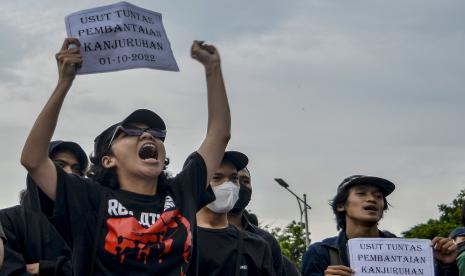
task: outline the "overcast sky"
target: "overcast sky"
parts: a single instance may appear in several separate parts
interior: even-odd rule
[[[450,202],[465,185],[465,92],[465,1],[401,0],[334,1],[330,0],[182,1],[133,0],[132,4],[162,13],[164,25],[180,69],[179,73],[142,69],[78,76],[64,104],[54,138],[79,142],[90,154],[94,137],[107,126],[121,120],[136,108],[150,108],[164,118],[168,128],[166,147],[171,160],[170,171],[178,172],[188,154],[198,148],[206,132],[206,91],[203,67],[189,57],[189,48],[193,39],[207,40],[217,46],[221,54],[223,70],[232,112],[232,138],[228,148],[241,151],[249,155],[253,189],[251,207],[264,225],[281,226],[300,218],[296,200],[272,179],[284,178],[298,194],[306,193],[310,204],[309,225],[313,242],[337,233],[329,203],[342,179],[353,174],[368,174],[386,178],[396,183],[397,189],[388,199],[392,205],[380,226],[397,234],[438,215],[437,204]],[[0,23],[0,102],[1,174],[3,178],[0,208],[18,203],[18,191],[24,187],[26,171],[19,164],[20,152],[31,126],[56,84],[57,72],[54,56],[66,35],[63,17],[75,11],[115,3],[110,1],[20,1],[2,1]]]

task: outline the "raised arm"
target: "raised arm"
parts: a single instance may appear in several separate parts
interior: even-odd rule
[[[48,147],[54,132],[63,101],[73,82],[76,72],[76,66],[79,66],[82,62],[80,54],[80,44],[78,40],[74,38],[66,38],[61,49],[56,55],[59,77],[57,85],[51,96],[38,116],[30,132],[23,149],[21,157],[21,164],[25,167],[32,178],[46,195],[55,201],[56,188],[57,186],[57,176],[55,167],[52,160],[48,156]],[[78,47],[72,48],[68,48],[72,43]]]
[[[207,83],[208,105],[208,126],[206,136],[198,151],[205,161],[207,168],[207,186],[212,176],[218,167],[223,157],[225,149],[230,138],[231,120],[229,107],[221,70],[220,57],[218,51],[214,46],[205,44],[199,41],[194,41],[191,50],[191,56],[204,65],[206,74]]]

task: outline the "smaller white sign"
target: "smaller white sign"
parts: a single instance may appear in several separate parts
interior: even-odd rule
[[[434,276],[434,264],[433,253],[430,240],[422,239],[386,238],[355,238],[348,241],[351,268],[355,271],[355,275],[362,276],[387,275],[413,275]]]
[[[122,2],[111,5],[104,6],[72,13],[65,18],[67,36],[78,38],[81,44],[80,52],[83,60],[82,67],[77,70],[77,74],[83,74],[114,71],[135,68],[149,68],[173,71],[179,71],[172,52],[171,47],[162,23],[162,17],[160,13],[141,8],[126,2]]]

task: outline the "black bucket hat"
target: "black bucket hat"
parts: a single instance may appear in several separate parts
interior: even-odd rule
[[[390,181],[379,177],[360,175],[352,175],[352,176],[345,178],[342,182],[338,187],[337,192],[338,194],[347,189],[355,185],[359,185],[366,184],[373,185],[379,188],[384,196],[386,197],[390,194],[395,190],[395,185]]]
[[[82,174],[83,176],[88,166],[88,159],[86,154],[84,150],[76,143],[71,141],[67,141],[57,140],[55,141],[51,141],[49,145],[48,153],[49,157],[51,157],[56,153],[62,151],[68,151],[74,154],[76,157],[80,165],[81,169],[80,173]]]
[[[92,162],[95,164],[99,163],[102,156],[104,156],[108,151],[110,141],[113,136],[115,131],[118,126],[126,126],[132,123],[142,123],[146,125],[150,128],[154,128],[166,133],[166,126],[163,120],[155,112],[145,109],[138,109],[133,112],[122,121],[111,126],[106,129],[94,139],[94,150],[92,158]],[[160,140],[164,141],[165,137]]]

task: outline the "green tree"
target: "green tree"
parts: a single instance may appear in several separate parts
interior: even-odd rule
[[[461,208],[465,201],[465,189],[460,191],[460,192],[450,205],[442,204],[438,205],[440,215],[439,219],[430,219],[425,223],[417,225],[406,231],[401,234],[407,238],[420,238],[431,239],[437,236],[447,237],[452,230],[457,227],[461,226]]]
[[[271,232],[278,241],[280,245],[282,253],[286,256],[299,268],[301,267],[301,263],[303,255],[307,249],[305,243],[305,223],[293,221],[284,228],[275,227],[277,228],[271,228]]]

